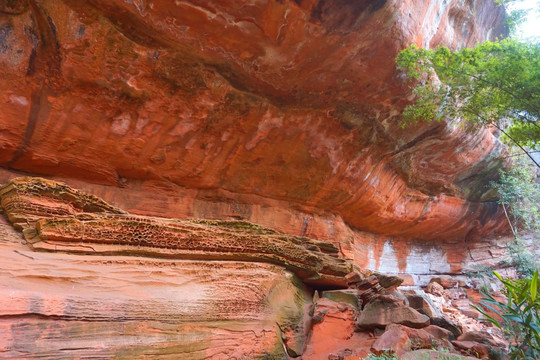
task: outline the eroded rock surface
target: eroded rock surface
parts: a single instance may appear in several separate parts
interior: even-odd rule
[[[303,281],[339,287],[335,281],[349,272],[345,261],[338,259],[334,248],[324,243],[319,248],[316,241],[288,236],[244,222],[200,221],[183,221],[133,216],[106,203],[98,198],[55,182],[37,178],[19,178],[0,188],[1,211],[15,227],[9,226],[3,216],[0,222],[0,260],[2,264],[0,275],[0,355],[10,357],[127,357],[150,356],[193,359],[258,358],[285,359],[287,354],[301,354],[305,345],[311,299]],[[23,230],[25,242],[14,229]]]
[[[399,128],[400,112],[410,99],[410,90],[393,62],[396,54],[407,45],[464,47],[503,34],[503,10],[490,1],[337,1],[317,0],[225,1],[9,0],[0,3],[0,183],[29,172],[64,179],[128,212],[62,185],[36,180],[48,190],[31,194],[23,183],[12,182],[0,195],[7,216],[33,249],[53,252],[34,252],[4,221],[0,225],[0,254],[5,271],[0,272],[1,348],[10,357],[22,356],[129,357],[149,356],[222,359],[235,358],[286,358],[307,349],[306,359],[357,357],[375,341],[371,333],[335,333],[338,327],[350,328],[355,319],[343,305],[327,305],[332,316],[312,328],[312,337],[306,340],[308,299],[302,286],[343,287],[349,263],[386,273],[409,273],[413,285],[426,285],[433,273],[461,273],[468,264],[491,262],[504,252],[504,243],[486,243],[483,237],[507,231],[506,221],[487,184],[496,177],[504,149],[489,128],[468,134],[455,122]],[[383,290],[373,279],[355,289],[364,304]],[[189,221],[184,218],[216,219],[220,221]],[[388,287],[401,280],[392,277]],[[99,335],[107,340],[96,345]]]
[[[367,329],[384,328],[388,325],[393,324],[402,324],[409,327],[418,328],[427,327],[430,323],[430,318],[418,312],[404,303],[402,299],[396,298],[390,295],[378,295],[365,306],[359,316],[357,324],[361,328]]]
[[[351,262],[340,258],[337,248],[328,243],[284,234],[242,221],[167,219],[129,214],[93,196],[54,181],[37,178],[16,178],[0,188],[0,208],[12,227],[3,216],[0,223],[0,259],[3,265],[0,275],[0,341],[2,353],[9,357],[84,357],[91,353],[102,357],[149,356],[194,359],[264,358],[283,359],[298,357],[308,360],[353,358],[390,350],[400,355],[412,350],[436,347],[464,352],[475,351],[482,356],[506,345],[495,340],[466,311],[466,298],[455,300],[455,296],[466,284],[447,277],[434,279],[429,285],[441,287],[439,297],[416,290],[405,295],[397,288],[402,278],[368,271],[351,271]],[[450,344],[451,332],[430,324],[444,325],[435,320],[451,321],[442,312],[456,320],[468,322],[468,332]],[[346,285],[348,289],[325,291],[321,290]]]
[[[23,231],[32,248],[37,250],[60,251],[94,254],[121,254],[184,259],[229,260],[268,262],[280,265],[296,273],[304,282],[324,286],[345,287],[344,277],[352,269],[351,264],[338,257],[338,250],[331,244],[300,237],[290,236],[245,222],[236,221],[182,220],[153,218],[126,214],[95,197],[70,188],[66,185],[38,178],[18,178],[0,188],[1,204],[9,220]]]
[[[302,340],[305,309],[312,302],[304,293],[301,281],[281,266],[254,262],[226,261],[171,260],[121,256],[82,256],[60,252],[34,252],[22,243],[20,235],[4,219],[0,217],[0,261],[2,265],[0,276],[0,357],[12,359],[23,358],[136,358],[146,356],[165,359],[196,359],[263,358],[286,359],[279,327],[297,329],[298,342]]]

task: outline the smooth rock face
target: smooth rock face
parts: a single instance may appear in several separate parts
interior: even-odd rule
[[[487,182],[496,175],[500,161],[495,158],[504,150],[487,128],[470,135],[454,124],[430,124],[401,130],[398,116],[411,93],[401,74],[395,70],[394,55],[410,43],[426,46],[446,45],[457,48],[503,34],[503,10],[490,1],[337,1],[256,1],[242,7],[233,0],[172,2],[105,0],[12,0],[2,7],[0,23],[0,165],[5,168],[125,187],[147,200],[125,209],[169,217],[239,218],[296,234],[334,238],[337,230],[347,235],[349,226],[379,235],[429,240],[473,238],[506,228],[502,212],[494,202],[477,202],[489,199]],[[172,189],[180,203],[167,199]]]
[[[364,358],[368,353],[375,339],[367,333],[355,332],[355,321],[357,314],[357,309],[350,304],[342,302],[333,301],[326,298],[319,298],[314,305],[311,331],[307,341],[305,350],[301,359],[310,360],[345,359],[354,359]]]
[[[405,351],[408,350],[410,339],[406,332],[402,329],[398,327],[391,327],[389,326],[380,338],[375,341],[371,349],[373,353],[379,355],[385,353],[393,353],[399,356]]]
[[[373,345],[372,350],[374,353],[379,354],[386,352],[392,352],[399,356],[408,350],[428,349],[437,348],[444,348],[451,349],[452,345],[449,341],[440,339],[424,329],[418,329],[396,324],[389,324],[386,328],[382,336],[378,338]]]
[[[343,290],[331,290],[322,292],[322,298],[326,298],[335,302],[347,303],[353,306],[354,308],[359,309],[360,307],[358,293],[358,291],[353,289],[347,289]]]

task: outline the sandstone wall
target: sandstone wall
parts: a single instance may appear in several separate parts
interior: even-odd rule
[[[503,252],[497,236],[507,231],[502,210],[498,208],[487,184],[496,176],[504,149],[488,128],[466,134],[456,122],[399,128],[400,112],[411,98],[404,76],[395,70],[394,56],[411,42],[428,48],[444,44],[456,49],[504,34],[502,10],[489,1],[313,0],[255,1],[81,0],[8,0],[0,3],[0,185],[20,175],[41,175],[65,182],[130,213],[150,217],[244,220],[294,236],[312,238],[306,247],[308,263],[324,247],[317,242],[331,243],[333,261],[386,272],[409,274],[408,284],[424,285],[434,273],[461,273],[474,263],[497,263]],[[19,223],[13,215],[10,219],[35,246],[34,250],[2,217],[0,223],[0,357],[153,357],[197,359],[259,358],[282,359],[301,353],[306,343],[313,358],[327,358],[334,345],[317,341],[328,336],[321,323],[314,327],[312,344],[307,337],[314,288],[305,286],[313,272],[320,275],[310,286],[329,286],[320,267],[308,274],[282,262],[262,263],[267,256],[231,259],[231,248],[220,259],[158,259],[156,246],[139,253],[123,253],[125,246],[94,256],[69,253],[81,238],[54,222],[53,230],[29,216]],[[333,321],[353,328],[352,312],[339,309]],[[53,215],[81,216],[78,211],[60,206]],[[374,342],[355,334],[350,343]],[[343,346],[342,334],[333,334]]]

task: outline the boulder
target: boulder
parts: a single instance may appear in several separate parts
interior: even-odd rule
[[[355,332],[355,321],[357,313],[352,305],[345,303],[336,302],[323,297],[314,304],[313,319],[310,336],[301,357],[302,359],[317,360],[326,360],[330,358],[344,359],[354,355],[356,359],[365,357],[375,340],[370,333],[362,332],[364,333]]]
[[[468,331],[459,336],[456,340],[459,341],[472,341],[485,344],[492,345],[490,346],[496,347],[499,345],[497,341],[493,338],[493,336],[488,333],[484,331]]]
[[[404,304],[408,306],[410,306],[409,301],[407,296],[402,293],[398,291],[386,291],[385,290],[384,295],[394,297],[398,299],[402,299]]]
[[[415,328],[420,328],[428,326],[430,322],[430,318],[422,314],[410,307],[405,305],[403,299],[392,296],[384,295],[378,295],[364,307],[363,311],[360,313],[357,324],[361,328],[368,329],[379,328],[383,328],[391,324],[400,324]]]
[[[435,307],[432,301],[426,295],[423,291],[419,290],[420,291],[412,293],[408,293],[404,296],[406,296],[411,307],[419,311],[424,310],[421,312],[431,317],[436,316],[440,313]]]
[[[386,327],[386,332],[395,328],[399,328],[406,333],[410,340],[408,344],[408,350],[425,349],[430,349],[440,347],[450,348],[451,344],[447,341],[439,339],[431,334],[431,333],[424,330],[425,328],[420,329],[412,328],[403,325],[395,324],[391,324]]]
[[[480,359],[489,359],[490,354],[491,350],[490,351],[490,346],[485,344],[479,343],[475,341],[461,341],[455,340],[451,342],[454,346],[464,354],[473,356]]]
[[[445,289],[455,288],[455,287],[459,286],[459,282],[458,279],[456,279],[450,276],[440,276],[442,277],[438,277],[432,278],[430,282],[435,282],[439,284]]]
[[[435,325],[444,329],[448,330],[453,334],[454,338],[455,338],[459,337],[462,333],[462,329],[461,325],[454,321],[450,319],[445,315],[444,315],[440,317],[434,317],[430,318],[431,325]]]
[[[392,353],[400,356],[404,351],[408,350],[408,346],[410,339],[406,332],[399,327],[389,327],[375,342],[370,350],[375,354],[379,355],[383,353]]]
[[[440,340],[444,340],[449,341],[455,339],[455,338],[454,334],[450,331],[441,327],[434,325],[430,325],[422,329],[427,332],[436,338]]]
[[[386,290],[379,284],[378,278],[374,275],[362,278],[358,273],[352,273],[346,274],[345,279],[351,289],[355,289],[357,291],[358,297],[362,306],[366,304],[372,300],[378,294],[382,293]]]
[[[430,317],[430,322],[431,324],[450,331],[453,335],[453,340],[462,334],[462,330],[460,325],[451,319],[437,308],[433,301],[428,297],[424,291],[420,290],[412,290],[406,293],[410,306],[417,310],[417,311]],[[435,287],[440,285],[434,282],[433,283]]]
[[[436,296],[443,297],[447,294],[446,293],[443,287],[439,283],[435,282],[430,282],[427,286],[425,290],[425,292]]]
[[[394,275],[388,275],[376,272],[374,274],[377,278],[381,286],[386,289],[390,288],[394,288],[397,287],[403,283],[404,279],[398,276]]]

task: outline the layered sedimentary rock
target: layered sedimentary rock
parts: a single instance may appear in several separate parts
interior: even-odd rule
[[[9,220],[17,229],[22,230],[33,228],[36,222],[41,219],[57,216],[69,216],[84,213],[97,213],[126,214],[124,211],[108,204],[101,199],[92,195],[72,188],[64,184],[40,178],[17,178],[12,180],[7,184],[0,187],[0,203],[2,208]]]
[[[317,228],[319,237],[333,238],[328,222],[386,236],[433,240],[472,237],[503,229],[502,215],[485,185],[495,176],[502,147],[487,128],[471,135],[456,124],[434,124],[400,129],[399,115],[410,94],[402,75],[395,68],[393,57],[410,42],[425,46],[447,45],[457,48],[505,33],[502,26],[503,10],[489,1],[466,2],[356,1],[257,1],[244,4],[233,1],[151,1],[89,0],[85,1],[13,0],[3,7],[0,23],[0,164],[8,168],[130,188],[136,193],[150,187],[152,194],[166,196],[173,188],[189,196],[164,215],[168,217],[189,217],[193,202],[207,203],[204,212],[218,218],[237,217],[297,234]],[[133,210],[154,214],[166,210],[156,202]]]
[[[288,235],[242,221],[184,220],[132,215],[108,204],[99,198],[54,181],[28,177],[15,179],[0,188],[0,211],[13,224],[12,229],[2,216],[0,223],[0,259],[3,265],[0,275],[0,350],[8,357],[128,357],[149,356],[163,358],[210,359],[283,359],[300,356],[312,360],[366,355],[368,351],[381,351],[400,340],[399,353],[411,348],[413,338],[425,338],[425,344],[433,346],[429,333],[411,328],[427,328],[430,323],[461,332],[449,318],[442,314],[422,290],[405,295],[394,289],[404,282],[400,277],[362,271],[349,272],[353,261],[340,258],[338,249],[331,244],[307,238]],[[449,277],[438,277],[425,290],[443,300],[452,298],[452,311],[462,317],[471,317],[470,301],[461,287],[466,284]],[[446,351],[473,348],[490,350],[477,341],[445,343]],[[391,329],[392,324],[401,324],[407,336],[395,337]],[[380,337],[371,330],[385,327],[387,331]],[[318,291],[348,285],[346,290]]]
[[[287,340],[290,348],[298,350],[305,340],[304,327],[307,307],[311,302],[298,278],[280,266],[256,262],[224,261],[172,260],[143,257],[74,255],[61,252],[34,252],[22,243],[20,236],[4,219],[0,217],[0,320],[0,357],[12,359],[21,358],[133,358],[148,357],[164,359],[197,359],[264,358],[285,359],[287,349],[283,346],[282,329],[292,329]]]
[[[337,257],[337,250],[330,244],[286,235],[248,223],[237,221],[175,220],[130,215],[93,196],[56,182],[38,178],[18,178],[0,188],[1,210],[15,228],[23,232],[26,242],[6,226],[5,219],[0,224],[0,257],[3,263],[0,278],[0,325],[4,330],[0,336],[2,354],[12,358],[23,356],[38,357],[88,356],[117,357],[151,356],[193,359],[256,358],[284,358],[302,353],[307,334],[308,313],[311,296],[302,282],[324,287],[344,286],[343,276],[350,271],[350,264]],[[35,253],[36,250],[45,250],[54,254]]]
[[[254,261],[275,263],[292,271],[305,282],[323,286],[345,286],[344,276],[352,270],[352,264],[338,257],[338,249],[331,244],[306,238],[291,236],[245,222],[236,221],[179,220],[146,217],[127,214],[96,197],[73,189],[66,185],[39,178],[17,178],[0,188],[0,203],[9,220],[18,228],[23,230],[24,235],[34,249],[74,252],[92,254],[118,254],[185,259]]]

